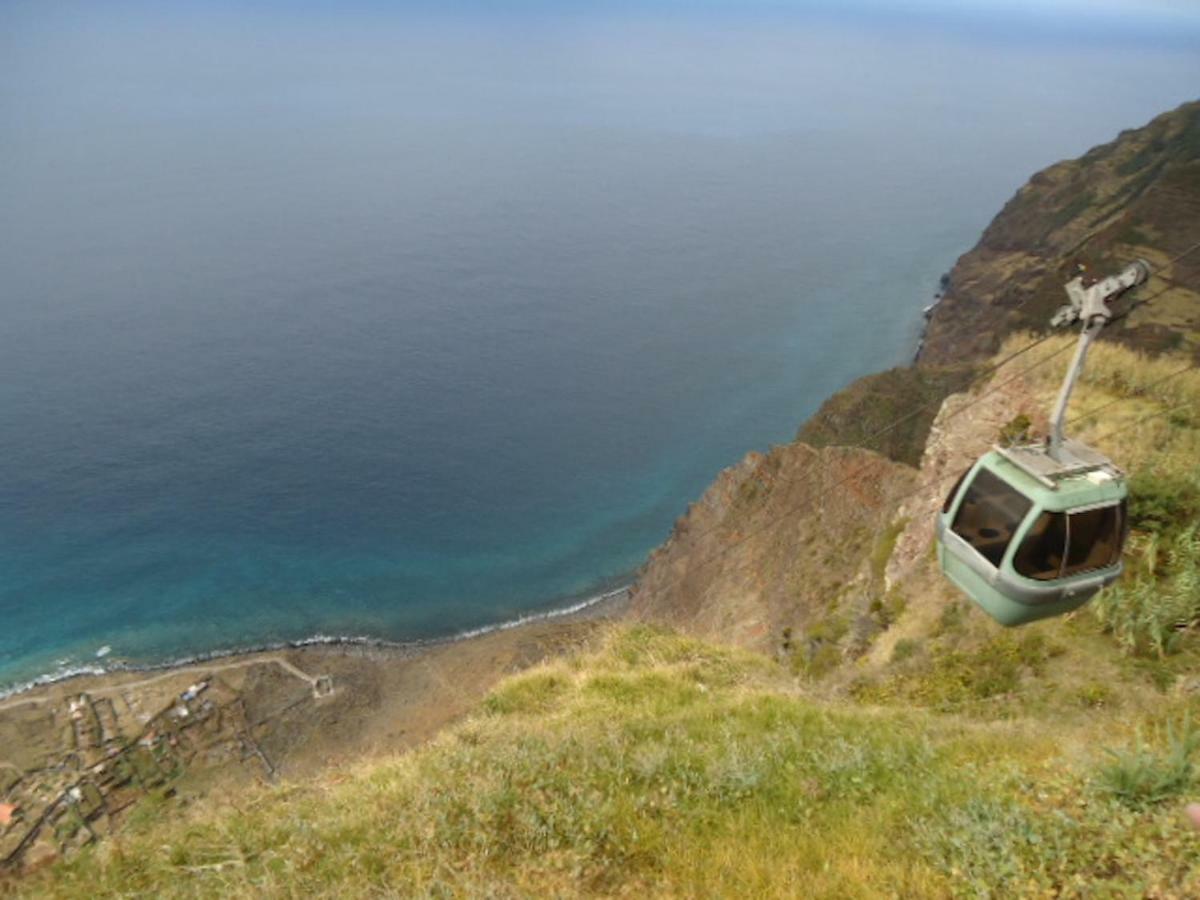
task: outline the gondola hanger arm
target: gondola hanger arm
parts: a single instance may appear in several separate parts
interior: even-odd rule
[[[1050,457],[1061,462],[1066,413],[1071,394],[1084,366],[1088,349],[1092,341],[1113,316],[1108,304],[1126,291],[1149,280],[1150,265],[1139,258],[1118,273],[1104,278],[1090,285],[1085,285],[1083,275],[1078,273],[1065,287],[1070,302],[1058,310],[1050,322],[1053,327],[1082,322],[1083,325],[1076,351],[1061,388],[1051,417],[1047,451]]]

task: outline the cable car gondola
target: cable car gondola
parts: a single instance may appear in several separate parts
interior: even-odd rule
[[[1052,324],[1084,322],[1077,350],[1056,402],[1049,436],[1044,444],[994,448],[963,474],[947,499],[936,523],[938,561],[943,574],[1000,624],[1012,627],[1077,609],[1122,572],[1121,553],[1127,532],[1125,474],[1100,452],[1064,436],[1064,419],[1070,395],[1084,364],[1089,345],[1112,316],[1106,303],[1149,278],[1149,266],[1140,260],[1114,275],[1086,288],[1079,276],[1065,286],[1071,303],[1059,311]]]

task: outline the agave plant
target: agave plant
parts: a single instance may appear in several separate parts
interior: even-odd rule
[[[1094,612],[1104,629],[1112,634],[1125,653],[1164,656],[1175,651],[1184,634],[1194,626],[1200,616],[1200,522],[1184,530],[1164,544],[1159,534],[1140,536],[1131,541],[1131,555],[1137,561],[1132,576],[1102,592],[1093,605]]]

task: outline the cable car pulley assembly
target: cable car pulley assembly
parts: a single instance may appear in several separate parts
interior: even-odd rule
[[[1082,371],[1090,344],[1112,317],[1108,303],[1149,279],[1149,265],[1139,259],[1122,270],[1087,287],[1078,275],[1065,285],[1070,302],[1054,315],[1052,327],[1082,322],[1080,340],[1051,414],[1049,435],[1044,443],[992,448],[959,479],[946,501],[936,523],[938,561],[945,576],[1002,625],[1013,626],[1077,609],[1122,572],[1121,554],[1127,530],[1126,501],[1126,475],[1100,452],[1063,434],[1069,398]]]

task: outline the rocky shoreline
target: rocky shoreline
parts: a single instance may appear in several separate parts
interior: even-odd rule
[[[448,636],[408,641],[398,641],[368,636],[317,635],[299,640],[270,642],[259,645],[211,650],[164,662],[132,663],[118,658],[104,663],[74,665],[0,690],[0,710],[6,701],[39,689],[91,677],[101,678],[122,673],[157,673],[252,657],[257,654],[272,653],[316,647],[363,648],[385,652],[394,658],[404,658],[437,647],[475,638],[496,631],[503,631],[550,619],[570,619],[609,615],[611,610],[626,601],[632,586],[631,582],[562,607],[526,614],[514,619],[481,626]]]

